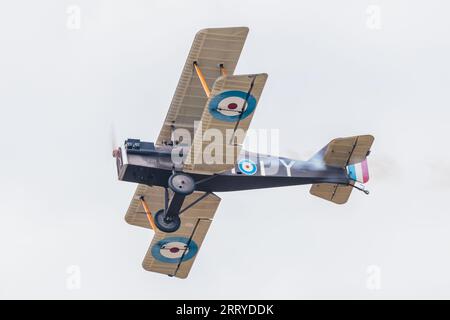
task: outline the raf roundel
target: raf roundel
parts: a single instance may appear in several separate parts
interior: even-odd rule
[[[162,262],[169,263],[180,263],[182,258],[183,262],[188,260],[194,257],[198,250],[198,245],[191,239],[183,237],[170,237],[161,240],[154,245],[151,250],[153,257],[158,260]]]
[[[219,94],[212,98],[208,105],[209,111],[213,117],[219,120],[229,122],[237,122],[238,120],[242,120],[246,118],[253,113],[256,107],[256,100],[253,95],[246,92],[235,90],[225,91]]]
[[[239,170],[243,173],[247,175],[253,175],[255,174],[257,170],[257,166],[256,163],[249,159],[242,159],[244,160],[240,160],[238,164]]]

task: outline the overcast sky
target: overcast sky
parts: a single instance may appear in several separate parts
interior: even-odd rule
[[[448,120],[450,116],[450,26],[448,1],[365,0],[273,1],[76,0],[4,1],[0,7],[0,134],[2,138],[0,169],[0,298],[183,298],[450,298],[450,224],[449,195],[450,157]],[[291,158],[307,158],[335,137],[373,133],[375,141],[369,161],[371,176],[369,197],[355,191],[346,205],[340,206],[309,195],[309,186],[303,186],[219,194],[223,201],[187,280],[182,280],[144,271],[141,265],[153,232],[125,224],[124,217],[135,188],[134,184],[117,181],[110,140],[111,125],[115,126],[119,142],[128,137],[154,141],[159,132],[195,33],[202,27],[248,26],[251,30],[235,73],[267,72],[269,77],[251,128],[280,129],[280,153]],[[80,21],[71,19],[79,8]]]

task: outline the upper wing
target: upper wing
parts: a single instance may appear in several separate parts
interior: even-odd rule
[[[203,29],[196,34],[168,112],[156,143],[160,145],[168,143],[172,140],[172,130],[182,128],[188,130],[193,137],[194,131],[194,121],[200,120],[207,99],[193,66],[194,60],[200,65],[207,83],[210,88],[216,79],[221,75],[219,64],[223,65],[228,74],[233,74],[247,36],[249,29],[246,27],[234,27],[232,28],[215,28]]]
[[[210,174],[228,170],[234,167],[247,131],[268,76],[266,73],[260,74],[248,75],[234,75],[221,77],[216,80],[212,89],[210,97],[207,102],[201,117],[201,126],[196,130],[191,147],[185,160],[184,170],[194,172]]]
[[[181,226],[175,233],[166,233],[156,230],[142,265],[145,270],[161,273],[181,278],[186,278],[191,268],[200,247],[205,237],[221,199],[214,194],[209,194],[200,201],[189,208],[187,207],[206,194],[202,192],[196,192],[186,197],[181,211],[186,210],[180,215],[181,221]],[[156,212],[164,207],[164,189],[160,187],[140,185],[137,188],[126,215],[125,220],[130,224],[147,228],[151,228],[140,200],[141,195],[145,199],[152,213]]]
[[[338,138],[333,140],[329,143],[326,151],[324,156],[324,160],[327,165],[338,167],[345,167],[348,165],[358,163],[363,161],[366,157],[369,151],[374,140],[374,137],[371,135],[359,135],[361,136],[356,136],[344,138]]]

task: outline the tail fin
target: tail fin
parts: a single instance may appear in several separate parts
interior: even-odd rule
[[[309,160],[312,162],[321,162],[329,166],[340,167],[346,170],[349,180],[347,185],[334,183],[321,183],[312,185],[309,193],[335,203],[342,204],[347,201],[354,187],[355,182],[366,183],[369,179],[368,168],[366,158],[370,151],[370,148],[375,138],[370,135],[363,135],[345,138],[338,138],[333,140]]]

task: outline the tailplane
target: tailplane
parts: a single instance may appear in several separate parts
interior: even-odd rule
[[[374,137],[370,135],[363,135],[345,138],[338,138],[333,140],[310,159],[311,162],[321,162],[328,166],[335,167],[339,167],[346,170],[348,179],[347,184],[335,183],[325,183],[313,184],[310,190],[311,194],[338,204],[342,204],[347,202],[352,190],[356,188],[368,194],[368,191],[362,186],[354,184],[359,183],[366,183],[369,179],[368,165],[366,159],[370,152]]]

